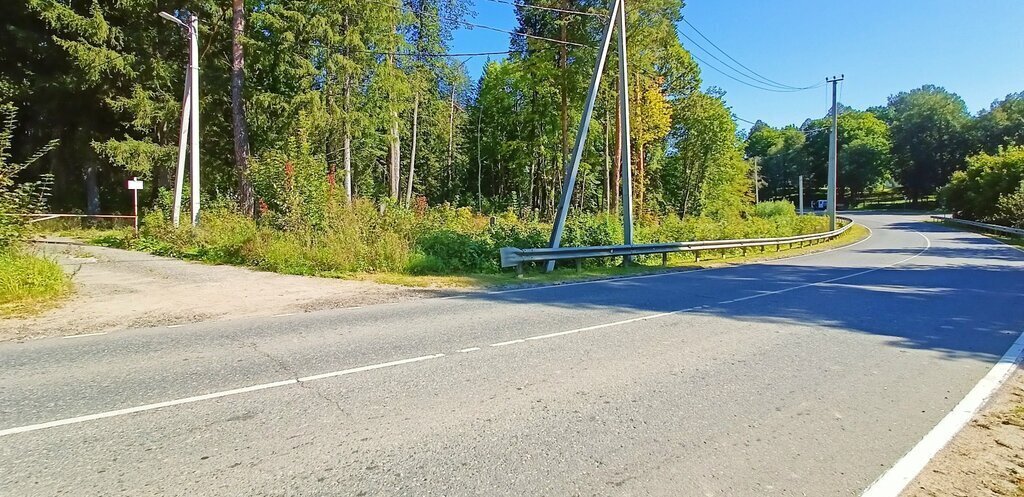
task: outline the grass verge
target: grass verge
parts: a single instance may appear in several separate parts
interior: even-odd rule
[[[54,261],[19,250],[10,250],[0,253],[0,317],[14,317],[34,314],[46,309],[70,293],[71,289],[70,280],[59,265]]]

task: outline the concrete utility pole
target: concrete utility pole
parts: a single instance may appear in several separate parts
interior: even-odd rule
[[[830,231],[836,229],[836,202],[837,166],[837,125],[838,121],[837,94],[837,84],[844,79],[844,74],[838,77],[826,78],[826,82],[832,84],[832,105],[831,112],[832,118],[831,133],[829,141],[828,187],[827,188],[827,214],[829,218]]]
[[[758,161],[758,157],[753,157],[753,174],[754,178],[755,200],[755,206],[759,201],[759,182]]]
[[[621,137],[621,172],[624,245],[633,245],[632,190],[630,127],[629,92],[627,66],[627,50],[624,0],[616,0],[619,4],[617,17],[618,33],[619,85],[620,90],[619,95],[621,111],[620,115],[621,123],[620,129]],[[631,261],[631,257],[626,256],[623,261],[627,266]],[[616,9],[613,9],[613,17]]]
[[[800,216],[804,214],[804,204],[803,181],[803,175],[798,176],[798,182],[799,212]]]
[[[191,194],[191,221],[193,226],[197,225],[200,208],[200,170],[199,147],[199,114],[198,17],[190,13],[187,23],[166,12],[160,12],[159,16],[176,24],[184,30],[189,38],[189,63],[186,71],[181,123],[177,172],[175,179],[175,194],[172,218],[174,226],[179,226],[183,185],[185,159],[187,148],[191,148],[190,162]]]
[[[622,116],[628,116],[628,93],[625,83],[625,41],[624,16],[620,16],[622,8],[622,0],[613,0],[608,23],[605,27],[602,37],[602,41],[586,99],[572,154],[562,186],[562,192],[552,230],[549,247],[556,248],[560,245],[583,150],[610,44],[612,34],[617,23],[620,23],[619,58],[621,91],[620,98],[623,105]],[[627,244],[631,244],[632,236],[631,210],[629,180],[629,137],[628,117],[621,122],[623,141],[622,150],[624,231]],[[554,269],[555,261],[548,261],[545,270],[549,272]]]

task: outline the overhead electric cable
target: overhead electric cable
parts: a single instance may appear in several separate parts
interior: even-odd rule
[[[506,0],[487,0],[496,3],[505,4],[523,8],[528,8],[577,15],[592,16],[594,17],[607,18],[607,14],[595,12],[588,12],[544,6],[524,4]]]
[[[747,81],[741,80],[725,72],[704,60],[692,52],[689,54],[704,65],[729,78],[740,83],[760,90],[783,93],[790,93],[803,90],[788,90],[766,87],[753,84]]]
[[[695,26],[684,17],[682,21],[691,28],[702,38],[721,53],[747,71],[752,75],[751,79],[759,80],[761,83],[786,89],[799,90],[806,90],[820,87],[825,85],[824,82],[809,86],[796,86],[780,83],[764,76],[745,65],[730,55],[706,36]],[[703,50],[711,55],[707,50],[701,47]]]

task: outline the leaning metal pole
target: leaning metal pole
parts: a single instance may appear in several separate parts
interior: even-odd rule
[[[600,83],[601,78],[609,49],[613,26],[620,11],[620,4],[622,0],[613,0],[608,24],[605,28],[602,38],[601,48],[596,60],[595,67],[575,141],[572,157],[564,179],[561,197],[555,219],[550,240],[550,248],[558,248],[561,241],[581,158]],[[550,272],[554,269],[555,261],[547,261],[546,271]]]
[[[180,218],[183,188],[183,181],[185,173],[185,163],[187,158],[191,103],[190,94],[190,76],[191,70],[187,68],[184,80],[185,84],[181,117],[181,131],[180,129],[178,160],[175,179],[174,199],[173,203],[172,220],[174,227],[178,227],[180,222]]]
[[[633,245],[632,187],[630,132],[630,119],[627,62],[626,31],[624,0],[617,0],[622,4],[617,13],[613,11],[612,16],[617,17],[619,74],[620,123],[621,161],[622,204],[624,245]],[[632,259],[627,255],[624,259],[624,264],[628,265]]]

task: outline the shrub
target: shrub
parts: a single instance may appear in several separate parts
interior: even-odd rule
[[[767,202],[761,202],[756,204],[754,210],[754,216],[762,218],[787,217],[792,217],[796,215],[796,211],[795,207],[791,202],[785,201],[769,201]]]
[[[1004,148],[994,155],[983,153],[968,158],[966,169],[954,173],[949,183],[940,190],[939,198],[943,205],[952,211],[955,217],[980,221],[995,222],[1008,222],[999,213],[1000,209],[999,205],[1001,197],[1013,194],[1024,179],[1024,146]]]

